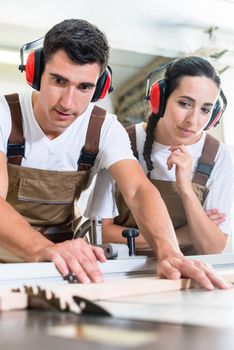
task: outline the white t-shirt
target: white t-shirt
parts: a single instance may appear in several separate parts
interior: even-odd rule
[[[51,141],[44,133],[37,122],[35,118],[32,106],[32,91],[26,91],[19,95],[23,119],[23,129],[25,141],[25,157],[22,161],[22,166],[39,169],[65,171],[77,171],[77,163],[81,150],[85,143],[86,133],[90,117],[94,104],[91,102],[86,111],[81,115],[60,135]],[[116,162],[123,159],[135,159],[132,153],[128,136],[122,125],[118,121],[116,116],[107,113],[104,122],[102,126],[99,147],[99,152],[96,159],[91,178],[101,169],[107,169]],[[9,107],[4,96],[0,96],[0,150],[6,153],[8,140],[11,129],[11,119]]]
[[[229,151],[226,145],[221,143],[215,159],[215,165],[209,178],[206,185],[209,189],[209,193],[203,205],[204,210],[216,208],[225,213],[226,217],[225,222],[220,225],[221,230],[227,234],[231,234],[231,209],[233,197],[233,193],[234,175],[232,159]],[[85,215],[90,217],[109,218],[114,217],[118,215],[118,211],[115,204],[114,197],[114,181],[107,172],[103,171],[97,177],[97,186],[95,186],[91,195]],[[175,166],[168,172],[167,165],[167,159],[170,153],[167,146],[154,142],[151,155],[154,169],[151,172],[151,179],[156,179],[175,182]],[[139,161],[146,174],[147,170],[146,164],[143,158],[143,150],[146,134],[142,123],[136,125],[136,136],[137,148],[139,155]],[[206,134],[204,131],[201,139],[196,143],[186,147],[188,151],[191,155],[193,160],[193,166],[192,171],[194,172],[199,158],[200,158],[204,144]]]

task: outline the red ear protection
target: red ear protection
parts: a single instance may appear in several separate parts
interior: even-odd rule
[[[24,44],[21,48],[20,50],[20,54],[21,64],[19,65],[19,69],[21,72],[25,71],[26,73],[26,77],[27,83],[35,89],[38,90],[40,89],[40,84],[41,74],[44,68],[43,63],[42,49],[41,46],[43,42],[44,38],[45,37],[42,37],[32,42]],[[30,51],[29,56],[28,56],[26,65],[24,65],[24,55],[26,51]],[[34,51],[32,51],[32,49],[36,49],[34,48],[38,48]]]
[[[152,84],[152,87],[150,84],[152,74],[159,72],[166,68],[176,60],[172,60],[172,61],[166,64],[164,64],[160,66],[155,70],[149,74],[147,81],[146,90],[145,101],[149,101],[150,106],[152,113],[158,116],[159,117],[163,117],[164,111],[165,111],[166,103],[168,92],[168,85],[166,79],[162,79],[157,81]]]
[[[25,66],[23,60],[24,49],[30,48],[30,43],[24,45],[21,49],[21,64],[18,68],[22,71],[20,72],[25,71],[26,75],[26,80],[29,85],[36,90],[40,91],[40,85],[41,77],[44,67],[43,51],[41,47],[29,53]],[[94,102],[99,101],[97,100],[102,99],[110,92],[114,90],[111,84],[112,72],[111,68],[108,66],[103,73],[99,78],[97,82],[95,91],[93,97],[91,101]]]
[[[163,117],[163,116],[165,110],[167,94],[167,82],[165,79],[161,79],[152,84],[148,95],[148,99],[150,104],[150,106],[152,113],[159,116],[159,117]]]
[[[40,90],[40,85],[41,75],[43,71],[44,67],[43,60],[42,50],[41,48],[31,52],[28,56],[26,64],[24,68],[26,75],[26,80],[29,85],[36,90]]]
[[[108,66],[105,70],[104,72],[99,78],[97,82],[95,91],[93,96],[91,102],[95,102],[99,100],[104,98],[107,94],[113,91],[113,88],[111,84],[112,72],[111,68]]]
[[[204,130],[207,130],[211,128],[212,127],[216,127],[219,123],[222,116],[226,108],[227,104],[227,100],[222,90],[220,91],[220,95],[217,100],[214,106],[212,114],[210,119]]]

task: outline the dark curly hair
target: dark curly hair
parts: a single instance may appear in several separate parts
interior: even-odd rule
[[[46,34],[44,40],[43,48],[44,64],[45,64],[50,60],[54,53],[60,49],[64,50],[70,59],[78,64],[97,63],[101,66],[101,73],[103,73],[108,63],[109,55],[109,48],[106,36],[94,25],[82,19],[67,19],[53,26]]]
[[[200,76],[204,76],[214,81],[219,89],[221,84],[220,78],[215,69],[208,61],[201,57],[195,56],[190,56],[179,59],[177,59],[168,64],[164,75],[164,79],[166,79],[167,85],[167,93],[166,100],[171,94],[178,86],[181,79],[185,76],[189,76],[193,77]],[[147,122],[146,133],[146,137],[143,151],[143,155],[148,171],[148,177],[150,177],[150,173],[153,169],[153,164],[151,159],[151,155],[152,147],[154,140],[154,132],[158,122],[160,116],[152,113],[148,117]]]

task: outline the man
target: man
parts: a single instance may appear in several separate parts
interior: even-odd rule
[[[105,35],[97,28],[84,20],[70,19],[55,25],[45,36],[43,50],[35,51],[25,67],[28,82],[38,91],[26,92],[18,97],[22,113],[23,145],[15,147],[15,138],[11,135],[16,123],[10,120],[18,101],[2,97],[0,103],[1,127],[0,162],[0,216],[0,240],[2,248],[25,261],[53,261],[60,272],[65,275],[72,271],[82,283],[100,282],[102,277],[98,267],[97,260],[104,262],[105,258],[102,249],[91,246],[81,239],[69,240],[69,235],[75,226],[74,203],[96,172],[106,168],[115,180],[134,216],[141,231],[153,248],[159,261],[158,270],[161,276],[176,279],[182,275],[192,277],[206,289],[213,289],[214,285],[223,288],[228,288],[226,284],[202,263],[187,260],[180,252],[172,224],[165,206],[158,192],[149,182],[132,154],[127,134],[113,115],[105,114],[102,110],[95,108],[92,102],[101,97],[103,92],[109,89],[107,65],[109,50]],[[100,128],[100,137],[98,153],[87,145],[92,138],[87,134],[95,135]],[[59,242],[57,234],[53,240],[53,232],[60,231],[65,241]],[[6,156],[8,148],[8,159],[13,159],[12,164],[7,165]],[[99,83],[104,73],[104,84]],[[13,139],[10,148],[8,139]],[[17,119],[20,111],[16,111]]]

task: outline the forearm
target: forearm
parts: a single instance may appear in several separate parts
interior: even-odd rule
[[[159,193],[155,187],[151,184],[147,184],[147,188],[142,187],[137,191],[132,199],[128,204],[132,212],[140,231],[144,236],[146,240],[155,252],[155,253],[159,260],[163,259],[172,254],[181,254],[173,226],[166,207]],[[147,210],[145,210],[144,205],[148,201]]]
[[[119,189],[123,196],[127,205],[130,209],[133,215],[140,232],[144,235],[144,237],[154,251],[159,261],[165,259],[169,256],[174,256],[181,255],[174,229],[165,204],[161,197],[160,193],[146,177],[138,162],[132,160],[118,161],[108,169],[110,173],[115,180]],[[125,181],[128,177],[129,181]]]
[[[126,239],[122,235],[122,231],[126,229],[128,229],[128,227],[118,225],[114,224],[112,219],[103,219],[102,222],[102,237],[103,243],[118,243],[122,244],[122,243],[126,244],[127,243]],[[139,236],[135,238],[135,242],[136,248],[147,248],[150,246],[149,245],[144,238],[142,234],[139,234]]]
[[[199,254],[206,254],[221,253],[224,249],[227,242],[227,235],[223,233],[219,226],[209,219],[199,201],[196,195],[192,189],[191,190],[181,195],[185,211],[189,229],[191,239],[194,246],[196,250]]]
[[[34,229],[32,227],[19,213],[7,203],[4,199],[0,198],[0,241],[1,247],[12,253],[25,261],[34,261],[36,257],[39,252],[47,247],[54,245],[55,244],[51,242]]]
[[[190,235],[189,228],[188,224],[185,225],[175,230],[178,242],[178,243],[180,246],[185,245],[191,245],[192,243]]]

